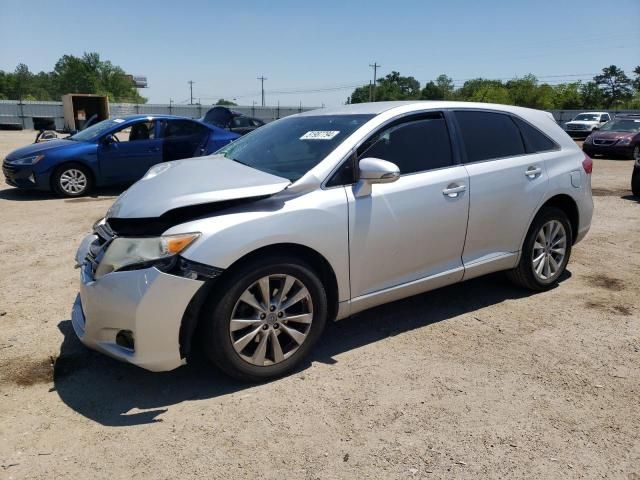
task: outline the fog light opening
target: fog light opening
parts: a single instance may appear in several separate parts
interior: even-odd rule
[[[134,350],[134,339],[133,332],[129,330],[120,330],[116,336],[116,344],[127,349]]]

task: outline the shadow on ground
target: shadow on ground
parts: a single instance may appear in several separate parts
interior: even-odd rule
[[[187,365],[172,372],[154,373],[116,361],[85,348],[76,338],[70,320],[60,322],[59,327],[64,336],[59,357],[55,363],[53,388],[69,407],[84,416],[106,426],[127,426],[161,421],[158,417],[170,406],[184,401],[217,397],[253,387],[254,385],[233,381],[213,368],[199,354]],[[470,314],[486,306],[498,304],[506,300],[526,297],[533,293],[513,286],[500,274],[495,274],[378,307],[346,320],[328,325],[321,340],[310,357],[298,370],[308,369],[312,362],[337,363],[336,355],[383,339],[449,319],[459,315]],[[571,273],[566,272],[562,280],[569,278]],[[133,410],[146,410],[141,412],[128,413]]]
[[[17,188],[8,188],[0,190],[0,199],[19,202],[28,201],[59,200],[62,198],[52,192],[33,190],[25,190]],[[104,187],[96,189],[88,195],[83,197],[63,199],[67,202],[73,203],[77,202],[86,202],[100,200],[105,200],[119,195],[124,191],[125,187]]]

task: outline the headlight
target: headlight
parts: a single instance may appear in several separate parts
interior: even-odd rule
[[[183,251],[200,236],[200,233],[186,233],[188,234],[168,235],[158,237],[136,238],[127,238],[117,237],[112,241],[102,259],[95,273],[95,279],[99,278],[109,273],[133,266],[150,266],[157,262],[169,259]]]
[[[624,146],[624,145],[628,145],[630,144],[632,139],[629,137],[623,137],[618,141],[617,145]]]
[[[20,159],[12,160],[9,162],[15,165],[32,165],[38,162],[44,158],[44,155],[37,155],[35,156],[25,157]]]
[[[593,140],[591,135],[590,135],[585,139],[584,143],[589,144],[591,144]]]

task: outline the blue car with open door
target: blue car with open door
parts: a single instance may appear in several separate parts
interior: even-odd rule
[[[13,151],[4,159],[2,168],[7,184],[20,188],[54,191],[63,196],[76,197],[84,195],[97,186],[125,185],[140,180],[151,166],[163,162],[211,154],[240,136],[226,129],[187,118],[167,115],[134,115],[105,120],[64,139],[36,143]]]

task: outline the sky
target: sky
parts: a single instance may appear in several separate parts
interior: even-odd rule
[[[50,71],[60,56],[94,51],[132,74],[147,76],[149,88],[140,90],[150,103],[189,102],[189,80],[193,80],[194,99],[208,105],[220,98],[233,99],[240,105],[260,104],[260,83],[257,77],[265,76],[266,105],[298,106],[342,105],[355,86],[367,84],[374,74],[370,64],[379,63],[378,77],[394,71],[417,78],[422,84],[445,72],[459,87],[465,79],[477,77],[507,79],[532,73],[548,83],[589,79],[613,63],[629,73],[640,63],[640,0],[591,1],[536,0],[467,0],[321,1],[289,0],[195,1],[140,0],[82,1],[0,0],[0,70],[13,71],[18,63],[26,63],[32,71]]]

